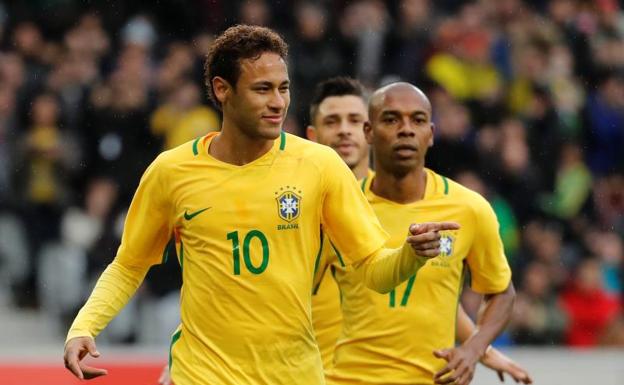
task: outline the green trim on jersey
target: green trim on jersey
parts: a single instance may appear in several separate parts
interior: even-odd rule
[[[202,137],[198,137],[193,143],[192,147],[193,153],[196,157],[197,156],[199,152],[198,151],[198,143],[201,138]]]
[[[282,151],[285,149],[286,143],[286,135],[284,131],[281,131],[280,138],[280,144],[279,148],[281,152]]]
[[[165,245],[165,246],[162,257],[161,264],[165,264],[168,260],[169,254],[169,248],[171,241]]]
[[[368,177],[364,177],[361,183],[361,188],[362,192],[366,192],[365,191],[366,184]]]
[[[441,176],[442,179],[444,184],[444,195],[448,195],[449,190],[449,186],[448,181],[445,176]]]
[[[312,295],[317,295],[319,289],[322,282],[325,278],[325,277],[327,270],[328,265],[326,263],[324,269],[324,270],[322,274],[321,275],[321,279],[320,277],[319,281],[313,289]]]
[[[326,264],[320,280],[316,287],[313,290],[313,295],[316,295],[320,287],[320,285],[323,279],[326,279],[325,276],[327,269],[328,265]],[[329,240],[330,244],[336,253],[339,262],[342,267],[346,266],[344,262],[340,253],[333,243]],[[318,256],[317,259],[315,266],[315,275],[318,268],[319,258]],[[335,280],[335,270],[330,269],[334,278]],[[321,251],[322,249],[322,244],[321,246]],[[320,257],[321,253],[319,253]]]
[[[180,241],[180,248],[179,261],[181,269],[182,270],[183,270],[184,258],[184,250],[183,243],[184,242]]]
[[[332,247],[336,253],[338,260],[341,266],[344,267],[346,266],[344,262],[340,253],[331,240],[330,239],[330,243]]]
[[[337,278],[336,277],[336,269],[334,265],[330,265],[330,270],[332,277],[337,284],[338,284],[338,288],[340,295],[340,302],[342,305],[343,299],[343,295],[342,290]]]
[[[316,257],[314,269],[314,275],[316,275],[319,266],[320,260],[320,256],[321,258],[323,248],[323,244],[324,238],[322,228],[320,231],[320,243],[319,250]]]
[[[463,291],[464,283],[464,282],[466,278],[466,264],[465,259],[463,263],[462,262],[462,267],[460,277],[458,291],[456,302],[456,306],[455,311],[456,309],[455,322],[455,330],[453,335],[456,335],[457,332],[458,308],[460,306],[461,296]]]
[[[181,334],[182,330],[179,330],[175,333],[174,333],[171,339],[171,341],[169,351],[169,367],[168,365],[169,372],[171,371],[173,359],[172,355],[172,351],[174,344],[178,341],[181,336]]]

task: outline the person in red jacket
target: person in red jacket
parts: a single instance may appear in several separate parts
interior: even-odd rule
[[[573,279],[561,295],[562,306],[566,312],[569,320],[566,335],[566,343],[571,346],[594,346],[598,344],[601,336],[615,319],[620,311],[620,304],[617,297],[607,292],[603,287],[599,261],[594,258],[589,258],[580,262]]]

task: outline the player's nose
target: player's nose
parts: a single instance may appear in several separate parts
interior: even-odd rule
[[[272,91],[271,97],[269,100],[269,107],[276,110],[283,110],[286,106],[286,100],[285,96],[280,93],[279,89],[275,89],[273,93]]]

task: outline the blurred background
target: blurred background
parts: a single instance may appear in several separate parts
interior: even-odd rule
[[[35,380],[31,383],[74,384],[60,366],[64,334],[101,272],[116,254],[127,207],[143,170],[159,152],[219,128],[219,114],[206,98],[202,67],[205,54],[215,34],[236,23],[264,25],[281,32],[290,45],[291,106],[285,130],[302,136],[308,121],[308,105],[314,85],[332,75],[356,76],[370,89],[401,79],[423,88],[433,103],[437,142],[428,156],[428,166],[485,195],[496,211],[518,294],[512,322],[497,343],[523,359],[539,384],[574,383],[578,373],[601,372],[589,378],[604,384],[624,384],[624,371],[615,367],[624,360],[624,265],[624,13],[621,0],[484,0],[304,1],[162,0],[158,2],[36,0],[0,2],[0,331],[0,382],[26,384],[24,365],[53,363],[59,380]],[[174,257],[167,264],[153,268],[137,296],[98,340],[104,355],[110,346],[109,360],[148,366],[146,377],[132,383],[157,383],[148,380],[166,360],[169,338],[178,321],[179,271]],[[467,288],[462,301],[474,317],[480,299]],[[488,372],[480,383],[496,379]]]

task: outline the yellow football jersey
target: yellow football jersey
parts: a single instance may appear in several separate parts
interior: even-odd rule
[[[313,327],[317,343],[319,347],[321,354],[324,369],[326,369],[330,366],[333,359],[333,353],[335,345],[342,328],[342,316],[340,306],[340,293],[336,282],[332,276],[335,268],[326,264],[324,270],[321,272],[320,281],[313,292],[312,301],[312,315]],[[322,254],[328,253],[328,249],[333,248],[325,238]]]
[[[384,228],[392,236],[386,245],[392,247],[404,243],[407,234],[406,229],[412,223],[438,221],[455,221],[461,225],[461,230],[441,232],[441,255],[427,261],[417,274],[384,296],[362,286],[358,272],[349,267],[343,268],[337,259],[333,260],[336,278],[342,297],[343,328],[335,349],[333,364],[326,372],[327,384],[433,384],[433,375],[445,365],[445,361],[433,357],[432,350],[454,346],[457,308],[466,269],[470,270],[473,289],[480,293],[495,293],[504,291],[510,283],[511,274],[498,232],[498,224],[495,214],[485,199],[476,193],[430,170],[426,170],[427,179],[424,199],[410,204],[399,204],[377,196],[370,191],[371,177],[362,181],[362,188]]]
[[[340,292],[337,284],[333,276],[335,273],[335,268],[328,263],[328,259],[336,258],[336,249],[326,237],[325,238],[321,255],[320,265],[323,270],[318,272],[317,279],[313,293],[312,302],[312,314],[313,326],[316,338],[321,354],[324,368],[328,370],[333,360],[333,354],[336,343],[342,328],[342,314],[340,306]],[[372,177],[373,171],[368,169],[368,178]],[[344,265],[340,259],[336,260],[343,267]]]
[[[337,248],[347,250],[342,256],[347,265],[357,262],[381,249],[388,239],[349,169],[332,149],[283,133],[270,151],[249,164],[238,166],[222,162],[209,155],[208,147],[216,132],[159,155],[142,178],[130,208],[115,266],[135,267],[139,273],[147,266],[161,262],[162,252],[173,231],[175,235],[183,277],[181,296],[181,326],[173,335],[170,360],[172,380],[178,385],[220,384],[324,384],[321,359],[311,323],[311,294],[323,239],[321,228],[333,241]],[[90,324],[99,310],[87,303],[77,318],[68,337],[97,334],[98,330]]]

